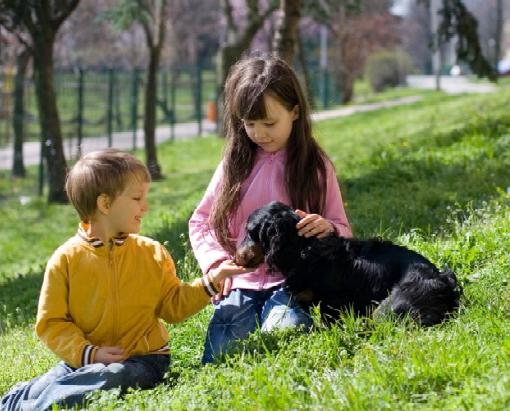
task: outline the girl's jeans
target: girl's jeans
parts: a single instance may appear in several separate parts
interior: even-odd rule
[[[0,410],[45,410],[50,409],[55,402],[59,407],[70,407],[82,405],[86,395],[94,391],[120,388],[121,392],[125,392],[130,387],[146,389],[154,387],[163,380],[164,375],[170,364],[170,357],[166,355],[157,355],[134,356],[120,363],[112,363],[107,366],[100,363],[95,363],[76,369],[62,362],[48,372],[27,382],[17,384],[0,400]]]
[[[289,327],[304,326],[307,330],[311,327],[312,321],[308,312],[300,307],[284,289],[281,286],[267,290],[255,290],[235,289],[216,306],[208,328],[202,361],[204,364],[212,362],[218,357],[228,352],[228,345],[235,340],[246,338],[250,332],[255,331],[259,325],[262,332]]]

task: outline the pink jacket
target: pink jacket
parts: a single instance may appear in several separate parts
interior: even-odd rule
[[[286,150],[281,150],[275,153],[268,153],[259,148],[253,170],[242,186],[240,205],[234,215],[231,224],[231,234],[238,244],[242,241],[244,234],[244,229],[248,216],[256,209],[270,202],[275,200],[290,204],[284,180],[285,170]],[[232,258],[221,246],[216,239],[209,224],[209,218],[215,196],[219,189],[223,174],[223,162],[217,168],[202,199],[190,219],[189,224],[190,241],[195,255],[203,272],[206,273],[215,262]],[[326,207],[321,216],[331,221],[340,235],[348,237],[352,236],[351,229],[346,216],[337,179],[332,164],[326,160],[327,178]],[[263,265],[252,272],[233,277],[232,288],[252,289],[257,290],[268,289],[281,283],[283,279],[281,273],[268,273],[267,266]]]

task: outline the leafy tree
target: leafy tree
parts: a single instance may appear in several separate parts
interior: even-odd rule
[[[2,13],[0,16],[0,27],[3,27],[11,33],[12,43],[16,49],[16,72],[14,82],[14,106],[12,120],[12,125],[14,133],[13,158],[12,175],[15,177],[25,177],[26,173],[23,156],[24,128],[24,113],[25,109],[24,98],[24,88],[26,73],[30,60],[33,48],[28,37],[28,33],[20,27],[12,26],[12,21],[7,13]]]
[[[35,87],[43,145],[49,180],[49,189],[48,198],[49,202],[68,202],[64,188],[67,169],[64,153],[61,128],[53,81],[53,51],[56,35],[62,24],[78,5],[79,0],[0,0],[0,14],[4,20],[8,20],[10,27],[24,29],[28,32],[32,44]]]
[[[305,4],[305,13],[311,16],[317,22],[327,27],[332,39],[332,43],[330,57],[332,70],[335,82],[340,89],[343,103],[347,103],[352,100],[354,93],[354,82],[362,73],[367,57],[377,49],[391,47],[397,43],[397,35],[395,29],[395,19],[388,13],[391,1],[369,0],[324,0],[317,2],[307,0]]]
[[[478,31],[478,23],[475,17],[469,11],[461,0],[442,0],[441,6],[438,13],[441,17],[436,35],[435,47],[438,47],[456,37],[456,51],[457,59],[468,64],[472,71],[480,77],[486,77],[492,80],[496,80],[496,71],[486,59],[482,53],[479,40]],[[430,0],[419,0],[429,6],[430,8]]]
[[[218,69],[219,74],[218,78],[220,91],[222,89],[231,66],[237,62],[245,51],[249,48],[253,39],[268,17],[276,10],[278,3],[274,0],[270,1],[264,12],[259,10],[258,0],[245,0],[246,6],[246,23],[241,27],[234,16],[234,10],[230,0],[222,0],[221,4],[226,23],[224,41],[220,46],[218,62]]]
[[[156,121],[157,87],[157,73],[160,63],[161,53],[165,38],[166,32],[166,22],[168,15],[168,5],[166,0],[123,0],[118,2],[105,16],[111,20],[121,28],[125,28],[134,23],[140,24],[144,31],[149,55],[149,59],[147,71],[147,77],[145,89],[144,114],[144,130],[146,163],[151,175],[152,179],[157,180],[162,178],[161,168],[158,162],[155,137]]]
[[[288,63],[292,64],[296,50],[299,44],[299,22],[301,14],[301,0],[280,0],[279,20],[277,26],[274,39],[274,49],[277,55],[278,55]]]

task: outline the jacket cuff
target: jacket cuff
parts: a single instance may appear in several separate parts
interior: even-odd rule
[[[81,366],[85,366],[94,363],[95,359],[95,354],[98,348],[97,346],[91,345],[85,345],[82,352],[81,361]]]
[[[215,296],[219,291],[216,287],[208,274],[200,278],[201,283],[204,288],[205,292],[211,297]]]

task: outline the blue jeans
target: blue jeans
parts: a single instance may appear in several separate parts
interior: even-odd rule
[[[81,405],[84,401],[86,395],[97,390],[104,390],[120,388],[123,393],[130,387],[143,389],[152,388],[162,381],[165,373],[170,365],[170,359],[169,355],[158,354],[132,357],[120,363],[112,363],[107,366],[100,363],[95,363],[76,369],[62,362],[46,373],[29,381],[15,385],[0,401],[0,410],[4,411],[25,410],[45,410],[50,409],[55,402],[59,407],[72,407]]]
[[[228,296],[215,306],[214,312],[207,331],[202,363],[206,364],[214,361],[214,359],[228,352],[228,345],[235,340],[245,339],[249,333],[260,327],[261,331],[268,331],[302,325],[306,328],[310,328],[313,323],[308,312],[300,307],[281,286],[267,290],[256,290],[234,289]]]

